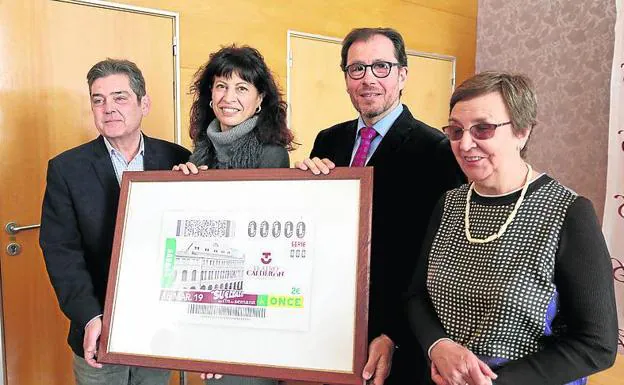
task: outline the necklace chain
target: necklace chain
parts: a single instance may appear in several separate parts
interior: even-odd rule
[[[524,198],[531,180],[532,168],[529,164],[526,164],[528,170],[525,182],[523,186],[519,197],[512,211],[507,219],[500,228],[497,233],[492,234],[486,238],[482,239],[478,238],[473,238],[470,233],[469,215],[471,195],[474,188],[474,182],[470,184],[466,198],[465,219],[465,233],[468,241],[471,243],[481,244],[490,242],[496,240],[504,234],[508,227],[514,219]]]

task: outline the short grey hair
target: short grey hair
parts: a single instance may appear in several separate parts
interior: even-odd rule
[[[531,133],[533,128],[537,123],[537,97],[533,83],[528,76],[521,74],[514,74],[506,72],[494,71],[486,71],[473,76],[465,81],[456,89],[451,97],[450,104],[450,110],[451,112],[456,103],[494,92],[498,92],[501,96],[505,104],[511,120],[512,125],[512,129],[515,134],[524,134],[528,129]],[[519,154],[524,157],[527,148],[526,144]]]
[[[141,71],[136,64],[128,60],[122,59],[114,59],[108,58],[97,63],[91,68],[87,74],[87,80],[89,88],[89,92],[91,92],[91,87],[94,81],[101,78],[116,74],[124,74],[128,77],[130,87],[137,96],[139,103],[146,93],[145,81]]]

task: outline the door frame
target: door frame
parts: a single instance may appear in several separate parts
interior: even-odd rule
[[[175,143],[182,145],[181,116],[180,61],[180,41],[179,37],[180,21],[179,13],[171,11],[152,8],[141,7],[137,6],[100,0],[49,0],[52,1],[101,8],[129,12],[166,18],[172,19],[173,25],[173,31],[172,48],[174,59],[174,100],[175,106],[174,115],[174,137]]]
[[[287,94],[286,98],[289,107],[291,104],[291,68],[293,59],[291,47],[291,40],[294,38],[301,38],[339,44],[342,44],[342,39],[338,38],[292,30],[287,30],[287,48],[286,57],[287,79]],[[409,56],[414,56],[434,59],[452,62],[452,71],[451,92],[454,91],[456,75],[456,57],[452,56],[407,49],[406,47],[406,54]],[[288,127],[290,127],[292,109],[288,108],[287,121]]]

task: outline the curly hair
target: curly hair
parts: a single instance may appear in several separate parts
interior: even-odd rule
[[[210,106],[212,88],[215,77],[222,76],[228,78],[234,73],[244,80],[254,85],[263,98],[256,128],[254,130],[260,143],[284,146],[289,151],[293,149],[293,134],[288,128],[286,122],[287,106],[271,72],[268,68],[261,53],[252,47],[231,45],[224,47],[210,55],[209,61],[196,72],[190,91],[193,96],[193,102],[190,112],[190,136],[194,141],[206,135],[205,129],[215,117],[214,111]]]

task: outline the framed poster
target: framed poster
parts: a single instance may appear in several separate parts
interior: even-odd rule
[[[367,358],[368,289],[372,186],[372,168],[336,168],[328,175],[318,176],[296,169],[212,170],[193,175],[170,171],[125,172],[123,178],[98,358],[100,362],[281,379],[343,384],[362,384],[361,373]]]

